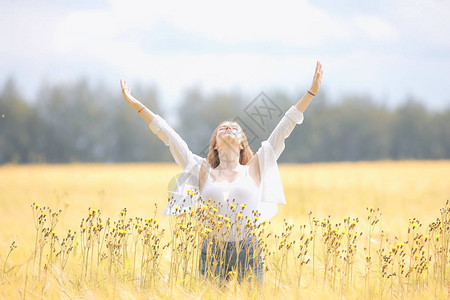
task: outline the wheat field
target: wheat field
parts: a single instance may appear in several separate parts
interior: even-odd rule
[[[383,161],[377,162],[334,163],[279,165],[287,201],[265,228],[253,226],[261,238],[266,269],[264,285],[255,287],[232,279],[224,288],[198,278],[198,243],[209,234],[191,216],[163,217],[162,212],[167,201],[168,183],[181,171],[175,164],[120,164],[6,165],[0,167],[0,298],[88,299],[109,298],[125,299],[172,298],[268,298],[304,299],[317,298],[405,298],[412,299],[435,298],[447,299],[450,292],[449,234],[450,212],[447,202],[450,197],[450,161]],[[213,210],[209,207],[203,207],[203,213]]]

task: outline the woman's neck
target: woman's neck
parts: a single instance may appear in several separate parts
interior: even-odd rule
[[[239,158],[240,160],[240,152],[235,149],[227,148],[229,149],[223,149],[219,151],[219,158],[220,162],[216,169],[223,170],[233,171],[234,170],[240,165]]]

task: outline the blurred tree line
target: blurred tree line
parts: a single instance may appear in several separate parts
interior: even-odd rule
[[[124,101],[119,89],[110,92],[101,85],[95,87],[82,80],[74,84],[42,85],[36,103],[32,104],[20,95],[13,80],[9,79],[0,91],[0,164],[9,163],[124,162],[173,161],[168,149],[149,129],[145,121]],[[441,112],[430,112],[419,101],[409,100],[392,111],[362,96],[349,96],[334,104],[329,101],[325,92],[321,92],[306,111],[304,123],[297,127],[286,141],[286,147],[279,162],[313,162],[394,159],[450,159],[450,108]],[[253,151],[257,151],[261,142],[267,138],[286,110],[298,100],[280,91],[272,91],[269,96],[261,94],[251,100],[236,91],[206,95],[197,89],[186,91],[183,100],[172,118],[176,122],[169,122],[188,144],[193,152],[205,157],[211,133],[222,120],[236,120],[244,130]],[[133,87],[133,95],[156,113],[165,117],[155,87],[146,88]]]

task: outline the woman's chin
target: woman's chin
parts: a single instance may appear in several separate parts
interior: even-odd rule
[[[239,144],[240,141],[239,140],[235,135],[228,135],[230,136],[226,136],[228,137],[228,141],[238,144]]]
[[[226,135],[221,137],[222,143],[223,144],[227,146],[239,147],[239,142],[237,138],[233,135]]]

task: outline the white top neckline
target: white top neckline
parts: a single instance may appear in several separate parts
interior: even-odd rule
[[[244,174],[238,177],[238,179],[232,182],[226,181],[217,181],[212,178],[211,173],[211,171],[214,169],[211,167],[209,168],[208,175],[205,181],[209,179],[211,182],[219,184],[237,184],[243,181],[248,176],[250,176],[249,172],[249,168],[248,165],[240,165],[245,168]],[[252,179],[254,182],[253,178]],[[255,183],[256,185],[256,182]]]

